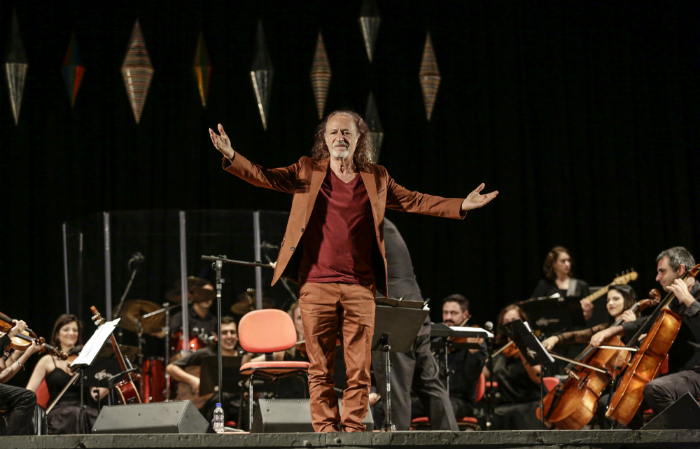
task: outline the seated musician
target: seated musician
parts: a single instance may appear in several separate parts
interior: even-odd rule
[[[191,334],[196,327],[200,333],[202,332],[208,335],[214,335],[217,327],[216,316],[209,311],[213,303],[213,299],[196,302],[193,301],[188,308],[188,321]],[[170,325],[171,333],[174,334],[182,330],[182,311],[172,315]],[[207,290],[214,291],[214,287],[211,282],[194,278],[195,280],[201,281],[201,285],[195,285]],[[193,276],[187,279],[193,279]]]
[[[0,337],[0,350],[7,355],[0,357],[0,410],[5,410],[6,428],[0,430],[0,435],[29,435],[33,432],[32,420],[37,401],[36,394],[29,390],[5,384],[26,364],[31,355],[42,350],[44,346],[32,345],[25,351],[15,351],[9,354],[4,352],[10,344],[11,339],[28,327],[25,322],[13,320],[14,325],[5,336]]]
[[[454,349],[448,354],[449,382],[449,396],[456,420],[473,415],[476,397],[476,388],[487,358],[486,347],[483,339],[470,338],[466,341],[481,344],[479,349]],[[469,318],[469,302],[462,294],[453,294],[443,299],[443,322],[449,326],[463,326]],[[427,411],[417,396],[412,396],[412,417],[426,416]]]
[[[609,315],[608,322],[597,325],[590,328],[567,332],[552,336],[544,340],[542,344],[547,350],[551,350],[557,345],[584,344],[588,344],[593,335],[611,326],[616,320],[620,319],[624,322],[629,322],[637,319],[637,314],[629,310],[637,301],[635,292],[631,286],[627,285],[611,285],[607,294],[607,308]]]
[[[168,365],[166,370],[174,380],[178,381],[178,387],[177,400],[190,400],[208,421],[212,421],[218,395],[213,393],[202,396],[199,395],[200,381],[200,370],[203,357],[217,355],[217,348],[205,347],[187,355]],[[238,342],[237,326],[233,318],[226,316],[222,318],[221,327],[222,341],[221,339],[222,357],[233,357],[241,355],[237,348]],[[222,396],[225,419],[236,419],[238,415],[238,406],[240,398],[237,392],[223,392]],[[243,363],[249,361],[244,359]]]
[[[682,325],[669,353],[669,375],[652,380],[644,387],[644,398],[655,413],[659,413],[689,391],[697,399],[700,395],[700,283],[690,276],[685,282],[679,278],[695,265],[695,259],[689,251],[682,247],[674,247],[660,253],[657,257],[657,280],[665,291],[674,293],[675,297],[669,305],[669,309],[682,317]],[[647,317],[642,318],[606,329],[594,335],[590,343],[596,347],[611,336],[623,334],[629,340],[646,321]]]
[[[88,393],[84,395],[86,407],[81,421],[80,398],[80,383],[77,379],[61,396],[61,393],[75,375],[68,369],[72,362],[71,358],[65,361],[58,359],[54,354],[47,354],[40,359],[35,367],[26,388],[35,392],[45,379],[50,394],[49,405],[59,398],[56,404],[47,416],[48,430],[49,434],[73,434],[90,433],[98,414],[98,400],[106,396],[108,390],[104,388],[90,388]],[[63,314],[57,319],[52,333],[51,344],[70,356],[78,354],[82,348],[82,341],[81,336],[82,324],[75,315]]]
[[[590,294],[588,284],[583,280],[573,278],[571,270],[572,264],[572,259],[567,249],[561,246],[558,246],[551,249],[547,255],[543,264],[543,268],[546,278],[539,281],[531,296],[533,298],[548,297],[558,292],[562,297],[571,297],[582,298],[586,297]],[[588,300],[581,300],[581,306],[586,320],[591,318],[593,311],[593,304]]]
[[[539,429],[541,425],[536,416],[536,409],[539,403],[540,395],[540,379],[541,365],[530,366],[522,354],[518,351],[514,354],[507,350],[502,352],[493,358],[493,373],[489,371],[488,365],[483,369],[487,379],[497,382],[500,395],[500,399],[494,409],[494,415],[492,430],[518,430]],[[504,325],[515,320],[527,321],[527,316],[519,306],[513,304],[504,308],[499,314],[495,339],[496,346],[502,346],[510,342],[503,329]],[[513,343],[509,348],[516,348]]]

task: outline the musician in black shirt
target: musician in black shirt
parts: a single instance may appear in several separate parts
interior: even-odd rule
[[[684,283],[680,278],[696,264],[694,258],[688,250],[682,247],[674,247],[660,253],[657,257],[657,280],[666,292],[674,292],[675,298],[669,303],[669,309],[682,317],[682,324],[679,332],[669,352],[669,375],[652,380],[644,387],[644,398],[655,413],[659,413],[689,391],[697,399],[700,395],[700,282],[689,276]],[[623,334],[628,342],[646,322],[648,317],[642,318],[603,330],[592,337],[591,344],[597,347],[610,336]]]

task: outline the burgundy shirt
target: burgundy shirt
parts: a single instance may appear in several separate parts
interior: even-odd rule
[[[303,237],[303,255],[299,271],[301,283],[309,282],[328,283],[335,282],[368,285],[374,283],[374,271],[372,265],[372,243],[375,238],[373,217],[369,198],[361,175],[357,174],[352,181],[344,184],[329,167],[317,197],[310,219]]]

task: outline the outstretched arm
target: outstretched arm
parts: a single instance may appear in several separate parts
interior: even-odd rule
[[[397,183],[387,173],[387,197],[386,204],[387,208],[402,211],[449,218],[464,218],[467,211],[482,207],[495,198],[499,192],[496,191],[482,195],[480,193],[486,185],[482,183],[463,200],[456,198],[445,198],[408,190]]]
[[[461,210],[466,211],[474,209],[483,207],[491,201],[497,196],[499,192],[495,191],[482,195],[480,192],[485,188],[485,184],[481,183],[478,187],[467,196],[462,203]]]
[[[223,156],[230,160],[232,160],[235,154],[235,153],[231,145],[231,141],[225,132],[223,126],[220,124],[218,124],[219,135],[215,134],[217,133],[210,128],[209,127],[209,132],[212,142],[217,150],[221,152]]]
[[[290,166],[272,169],[267,169],[259,165],[253,164],[240,154],[236,154],[231,146],[231,142],[222,125],[218,125],[219,135],[210,128],[209,131],[210,137],[215,147],[224,157],[223,168],[227,171],[250,183],[255,186],[267,188],[287,193],[293,193],[302,186],[296,179],[302,163],[298,162]]]

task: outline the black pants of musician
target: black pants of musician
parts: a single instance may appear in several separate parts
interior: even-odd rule
[[[644,389],[644,398],[651,408],[654,413],[658,414],[688,392],[696,399],[700,398],[700,373],[693,370],[684,370],[679,372],[658,378],[648,383]]]
[[[2,384],[0,384],[0,410],[6,410],[5,417],[7,424],[6,429],[0,433],[6,435],[28,435],[33,433],[33,417],[37,400],[34,392],[23,388]]]
[[[417,336],[411,351],[406,353],[390,352],[391,372],[392,421],[397,430],[408,430],[411,422],[411,388],[416,393],[428,412],[432,430],[459,430],[451,402],[444,384],[438,377],[438,365],[430,350],[430,335]],[[383,409],[386,410],[386,401],[385,362],[383,352],[372,351],[372,364],[379,393],[382,397]],[[375,416],[375,426],[377,420]]]

